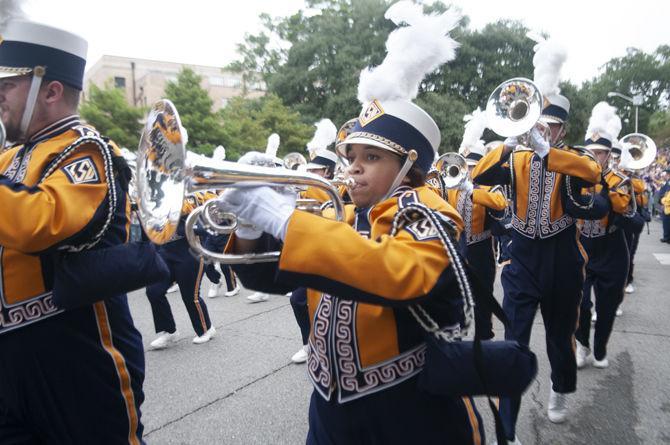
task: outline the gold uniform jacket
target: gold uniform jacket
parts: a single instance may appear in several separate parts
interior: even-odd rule
[[[295,211],[290,218],[279,264],[240,265],[234,267],[245,286],[264,291],[283,292],[298,287],[306,287],[311,324],[308,374],[317,391],[328,401],[335,395],[339,403],[356,399],[395,385],[417,374],[424,364],[425,347],[421,329],[405,307],[421,302],[440,326],[453,326],[461,322],[463,317],[462,298],[455,283],[455,277],[444,249],[433,228],[422,219],[407,225],[394,236],[390,236],[393,219],[399,209],[412,202],[420,202],[442,214],[453,222],[458,233],[463,227],[462,221],[454,209],[427,187],[412,189],[403,186],[390,198],[369,209],[355,209],[347,205],[347,224],[301,211]]]
[[[552,147],[545,158],[540,158],[532,149],[520,149],[504,155],[504,146],[502,145],[487,154],[479,161],[472,174],[473,181],[479,184],[493,185],[498,184],[510,184],[513,205],[511,224],[515,231],[528,238],[549,238],[574,225],[575,217],[567,209],[580,209],[584,206],[579,202],[581,187],[599,183],[602,169],[595,160],[575,150]]]
[[[53,268],[52,251],[67,246],[80,246],[99,234],[103,225],[108,227],[98,245],[103,247],[126,242],[128,237],[130,205],[123,192],[116,187],[116,208],[110,213],[110,197],[106,172],[112,172],[111,164],[94,145],[82,144],[67,157],[62,158],[64,150],[84,136],[100,137],[93,128],[81,124],[77,116],[71,116],[49,126],[33,137],[29,143],[8,149],[0,154],[0,201],[3,210],[0,214],[0,272],[2,283],[0,290],[0,333],[15,329],[61,312],[52,301]],[[120,155],[117,147],[113,147],[113,154]]]
[[[489,211],[503,211],[507,206],[507,201],[501,190],[496,190],[492,191],[490,186],[476,186],[472,194],[468,194],[459,189],[451,189],[447,191],[447,200],[450,205],[454,207],[461,216],[464,222],[464,233],[466,237],[467,245],[469,245],[486,240],[491,238],[490,219],[492,217]]]
[[[604,173],[604,179],[608,187],[608,197],[611,207],[611,211],[601,219],[595,220],[579,220],[579,224],[581,235],[590,238],[597,238],[613,232],[617,229],[616,220],[618,214],[620,218],[630,210],[631,193],[630,195],[630,183],[627,177],[621,173],[616,171],[609,170]],[[597,184],[595,187],[595,193],[601,193],[603,188],[603,184]]]

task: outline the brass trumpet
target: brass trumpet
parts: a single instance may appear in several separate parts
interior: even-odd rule
[[[336,189],[326,180],[316,175],[279,168],[262,167],[201,158],[192,163],[186,161],[185,136],[176,108],[170,101],[164,99],[155,103],[150,111],[141,136],[137,157],[137,186],[138,216],[149,239],[159,245],[172,240],[179,223],[185,193],[210,189],[218,190],[230,187],[246,187],[263,185],[286,186],[313,186],[325,190],[332,200],[337,220],[342,220],[344,215],[343,205]],[[215,261],[225,264],[269,262],[278,260],[280,252],[271,252],[241,255],[230,255],[210,251],[204,248],[193,230],[195,224],[201,217],[207,228],[217,233],[230,233],[238,224],[236,216],[228,213],[221,212],[214,199],[192,212],[187,219],[185,227],[186,236],[193,250],[210,261]]]

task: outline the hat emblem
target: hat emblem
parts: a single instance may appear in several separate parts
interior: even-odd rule
[[[369,123],[381,116],[385,114],[384,110],[382,108],[380,103],[375,98],[361,114],[359,117],[359,122],[362,127],[366,126]]]

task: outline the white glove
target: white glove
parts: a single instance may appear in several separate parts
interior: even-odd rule
[[[257,186],[253,187],[233,188],[225,191],[218,200],[224,211],[230,212],[259,229],[283,241],[285,237],[288,221],[295,208],[296,194],[286,187],[277,190],[267,186]],[[249,236],[248,232],[243,230],[243,235]]]
[[[514,136],[513,137],[509,137],[505,139],[503,143],[505,147],[510,148],[513,150],[519,145],[518,137]]]
[[[243,156],[239,158],[238,162],[242,164],[261,166],[268,167],[276,167],[275,158],[264,153],[261,153],[257,151],[251,151],[244,154]]]
[[[235,233],[237,237],[243,239],[248,240],[252,240],[259,239],[262,235],[262,230],[258,230],[254,225],[244,220],[238,219],[238,223]]]
[[[467,179],[463,181],[460,186],[460,190],[469,194],[471,194],[474,188],[473,184],[469,179],[468,181]]]
[[[537,153],[540,158],[544,158],[549,153],[550,145],[545,139],[542,135],[537,127],[534,127],[530,133],[530,145],[533,150]]]

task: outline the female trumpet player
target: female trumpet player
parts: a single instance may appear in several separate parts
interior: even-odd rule
[[[424,220],[413,221],[393,236],[391,232],[393,218],[401,208],[412,203],[421,203],[449,220],[458,233],[462,228],[462,221],[454,209],[424,185],[424,177],[432,162],[440,140],[439,130],[433,120],[419,107],[408,101],[374,101],[367,106],[349,136],[338,145],[338,150],[349,162],[347,173],[356,182],[349,190],[354,205],[347,207],[346,222],[334,221],[295,209],[295,196],[262,186],[239,194],[235,189],[223,194],[221,206],[251,222],[264,232],[236,232],[227,248],[238,253],[263,250],[277,240],[284,242],[279,264],[268,263],[235,267],[242,282],[274,293],[285,292],[299,286],[306,287],[312,328],[309,339],[308,372],[314,386],[310,407],[308,443],[404,443],[417,440],[422,443],[449,440],[455,443],[483,443],[481,421],[470,398],[457,399],[430,395],[416,389],[416,376],[423,366],[423,344],[421,328],[404,308],[420,301],[444,326],[462,321],[462,300],[456,285],[454,271],[433,227]]]

